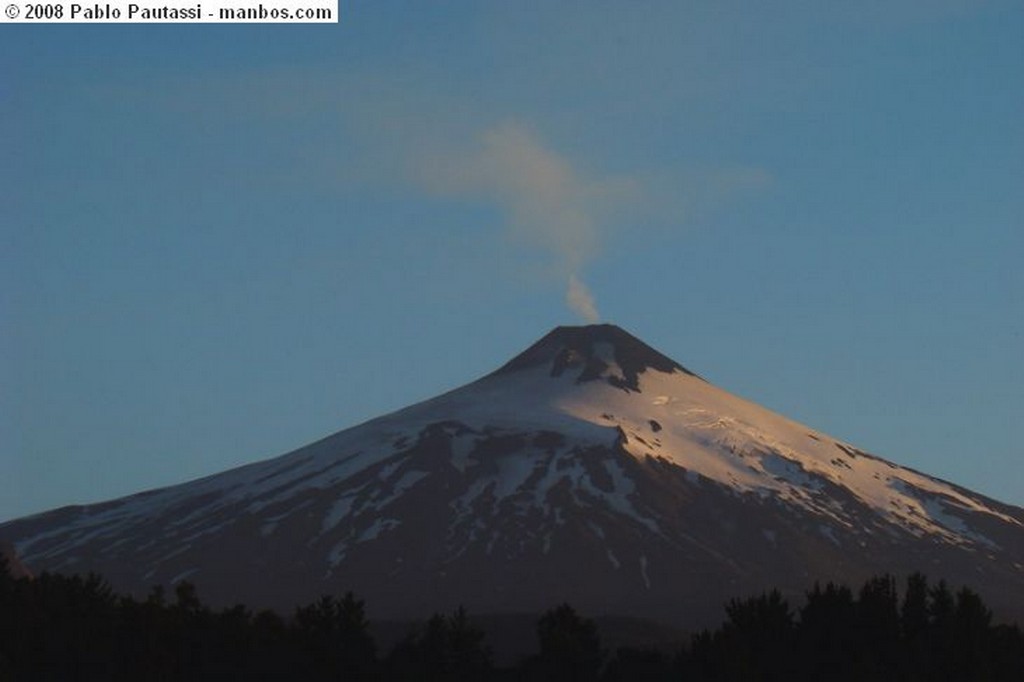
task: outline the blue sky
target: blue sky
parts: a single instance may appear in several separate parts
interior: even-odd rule
[[[324,26],[5,26],[0,32],[0,240],[0,520],[67,504],[92,502],[181,481],[271,456],[479,377],[558,324],[580,323],[591,313],[618,324],[722,387],[885,457],[1017,505],[1024,504],[1024,267],[1024,6],[1017,2],[707,3],[651,2],[342,2],[342,22]]]

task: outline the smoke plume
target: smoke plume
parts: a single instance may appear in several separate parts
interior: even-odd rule
[[[566,301],[569,307],[581,317],[589,323],[594,323],[600,321],[600,316],[598,312],[592,295],[587,287],[574,274],[569,276],[568,288],[566,294]]]
[[[570,308],[583,319],[592,322],[599,319],[593,296],[582,280],[582,271],[599,253],[603,228],[612,210],[635,193],[635,183],[627,179],[594,179],[581,173],[565,158],[547,148],[532,131],[515,122],[508,122],[483,131],[471,148],[460,153],[431,153],[416,170],[418,182],[438,195],[484,199],[500,207],[504,216],[505,228],[512,240],[548,254],[559,278],[568,283],[565,299]]]

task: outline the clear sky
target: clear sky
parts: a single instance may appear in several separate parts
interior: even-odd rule
[[[0,35],[0,520],[67,504],[92,502],[178,482],[285,452],[351,425],[468,382],[495,368],[553,327],[597,316],[620,325],[720,386],[881,456],[1018,505],[1024,504],[1024,5],[1017,0],[982,2],[443,2],[341,1],[341,24],[321,26],[2,26]]]

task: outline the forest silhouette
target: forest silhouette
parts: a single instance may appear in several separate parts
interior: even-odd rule
[[[484,632],[461,607],[413,627],[387,652],[380,651],[371,634],[364,603],[352,594],[328,595],[285,616],[240,605],[217,611],[203,604],[192,583],[179,582],[170,596],[156,586],[144,600],[117,594],[102,577],[45,573],[35,577],[14,578],[0,556],[0,680],[151,680],[155,681],[256,680],[404,680],[447,681],[502,680],[617,681],[631,680],[742,681],[746,680],[893,681],[1014,681],[1024,680],[1024,637],[1018,625],[994,624],[991,612],[978,594],[965,586],[955,591],[943,582],[932,584],[922,573],[908,576],[901,594],[892,575],[871,578],[856,591],[839,584],[816,585],[796,609],[777,591],[729,601],[721,626],[695,634],[671,647],[621,647],[611,652],[603,646],[597,625],[565,603],[552,608],[536,620],[536,652],[512,665],[497,666]]]

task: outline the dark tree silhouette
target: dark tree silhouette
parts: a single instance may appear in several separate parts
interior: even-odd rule
[[[927,630],[929,622],[928,593],[928,585],[926,577],[920,573],[914,573],[908,577],[900,614],[903,633],[905,637],[912,640],[918,638]]]
[[[575,682],[597,680],[602,665],[603,653],[596,625],[593,620],[582,618],[569,604],[563,604],[544,613],[537,623],[537,634],[540,652],[528,667],[530,679]]]
[[[1024,636],[1017,625],[992,625],[992,613],[977,593],[965,587],[954,593],[943,581],[931,586],[922,574],[910,575],[901,599],[892,576],[873,577],[855,593],[841,585],[814,586],[796,615],[778,591],[728,602],[725,621],[719,628],[697,634],[674,658],[655,650],[620,648],[602,672],[603,652],[595,624],[564,604],[545,613],[536,624],[540,652],[512,669],[494,669],[482,633],[463,610],[435,616],[396,646],[383,665],[378,663],[362,602],[349,593],[340,598],[328,596],[296,610],[290,620],[268,611],[255,614],[241,605],[215,612],[203,604],[195,587],[185,582],[175,586],[171,600],[157,587],[143,600],[116,595],[100,576],[65,576],[53,574],[14,578],[0,557],[0,682],[101,680],[170,682],[228,680],[484,680],[685,680],[689,682],[762,680],[823,681],[869,680],[1019,682],[1024,679]]]
[[[848,639],[854,629],[856,620],[855,601],[851,590],[845,586],[829,583],[823,588],[817,584],[806,596],[806,602],[799,614],[798,641],[798,659],[800,672],[804,678],[835,682],[856,680],[858,672],[855,668],[855,652]]]
[[[693,645],[697,657],[704,662],[703,673],[711,679],[750,680],[765,680],[784,679],[794,674],[794,619],[790,606],[776,590],[758,597],[730,601],[726,607],[727,620],[717,632],[695,639]]]
[[[309,656],[306,674],[312,676],[306,679],[336,679],[336,671],[344,671],[349,679],[370,679],[376,668],[375,644],[368,631],[369,625],[365,615],[364,604],[349,591],[341,600],[327,594],[310,606],[298,608],[294,619],[296,633]]]
[[[490,650],[484,645],[484,632],[471,624],[464,609],[461,607],[449,616],[436,614],[423,627],[412,633],[398,644],[388,657],[386,667],[390,679],[456,682],[488,679],[493,673]]]
[[[856,607],[856,629],[851,643],[858,654],[856,668],[864,678],[882,682],[896,678],[896,662],[900,640],[900,619],[895,579],[888,574],[868,579],[861,589]]]

